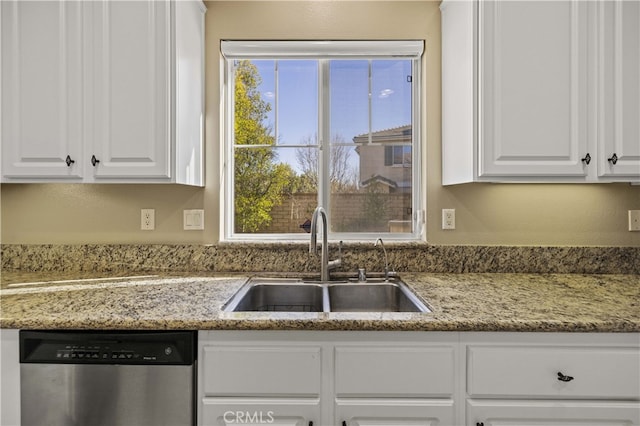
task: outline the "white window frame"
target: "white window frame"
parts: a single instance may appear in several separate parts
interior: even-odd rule
[[[233,185],[234,167],[233,102],[234,91],[232,78],[234,60],[242,59],[354,59],[399,58],[412,59],[412,82],[413,86],[412,107],[412,209],[413,233],[374,232],[338,233],[329,232],[329,240],[362,241],[372,241],[381,236],[390,241],[420,241],[425,239],[425,197],[426,189],[423,185],[424,163],[422,159],[422,103],[424,98],[422,94],[421,57],[424,50],[424,40],[366,41],[234,41],[222,40],[221,45],[222,60],[221,65],[221,160],[221,240],[227,242],[309,241],[309,233],[251,233],[235,234],[233,227]],[[319,81],[320,117],[329,117],[329,91],[326,82],[328,75],[328,60],[319,67]],[[328,215],[328,223],[331,224],[330,201],[330,190],[320,179],[318,196]],[[323,136],[329,133],[329,121],[319,119],[318,141],[331,141]],[[324,169],[329,159],[329,149],[321,148],[320,167]]]

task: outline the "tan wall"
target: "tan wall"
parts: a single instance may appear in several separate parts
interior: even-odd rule
[[[632,187],[626,184],[570,185],[473,184],[442,188],[440,181],[440,16],[437,2],[421,1],[355,1],[247,2],[235,1],[217,2],[207,3],[206,180],[206,189],[166,185],[2,185],[2,242],[7,243],[216,243],[219,237],[219,79],[219,39],[365,39],[402,38],[426,40],[424,87],[427,97],[425,112],[426,123],[427,193],[427,240],[436,244],[580,245],[640,246],[640,232],[626,232],[627,209],[640,209],[640,186]],[[206,208],[205,232],[180,230],[183,208]],[[139,231],[139,208],[156,208],[157,231]],[[457,230],[440,231],[440,212],[441,208],[456,208]]]

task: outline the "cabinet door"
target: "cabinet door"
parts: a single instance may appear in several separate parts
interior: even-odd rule
[[[335,424],[342,426],[378,426],[382,425],[389,426],[433,426],[454,425],[454,405],[452,400],[401,399],[377,399],[337,399]]]
[[[590,399],[635,400],[640,399],[640,380],[631,380],[640,376],[640,353],[637,347],[600,348],[585,346],[513,346],[509,345],[493,346],[472,345],[467,348],[467,394],[475,398],[567,399]]]
[[[394,347],[374,345],[367,346],[341,345],[336,347],[334,352],[335,378],[334,392],[337,397],[375,398],[382,397],[419,398],[452,398],[455,387],[455,349],[450,346],[405,346],[399,343]]]
[[[19,331],[15,329],[0,329],[0,377],[2,377],[0,384],[0,425],[20,425],[20,381],[19,336]]]
[[[598,172],[600,176],[640,176],[640,2],[615,0],[598,2],[599,36],[600,47],[599,68],[600,75],[599,84],[600,110],[598,115],[600,120],[598,140],[599,147]]]
[[[586,402],[540,401],[493,401],[467,400],[467,424],[472,425],[495,426],[501,425],[518,426],[543,425],[565,426],[627,426],[640,424],[640,404],[636,402],[606,402],[590,401]]]
[[[317,346],[291,345],[267,345],[263,344],[247,345],[221,345],[217,346],[209,345],[203,347],[200,364],[200,379],[203,395],[209,397],[231,397],[236,396],[259,397],[315,397],[321,394],[321,348]]]
[[[313,424],[320,425],[320,405],[318,399],[305,399],[301,400],[291,399],[273,399],[203,398],[202,411],[200,426],[261,425],[267,424],[277,426],[309,426]]]
[[[587,2],[571,1],[481,1],[479,5],[480,44],[479,53],[479,97],[480,101],[479,122],[479,176],[586,176],[586,168],[581,160],[587,153],[587,40]]]
[[[87,162],[93,155],[99,162],[93,166],[95,178],[170,178],[171,108],[171,77],[174,69],[170,66],[171,30],[171,2],[146,0],[141,1],[101,1],[92,3],[93,10],[92,19],[94,40],[93,59],[93,93],[95,107],[93,113],[93,151],[88,153]]]
[[[7,177],[26,178],[80,178],[82,174],[81,164],[83,131],[83,108],[82,1],[4,1],[0,3],[1,16],[1,61],[2,65],[1,106],[2,174]]]

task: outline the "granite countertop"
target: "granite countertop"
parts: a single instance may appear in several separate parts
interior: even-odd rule
[[[141,275],[132,277],[112,277],[107,274],[46,276],[36,273],[3,272],[0,290],[0,324],[1,328],[40,329],[263,329],[447,331],[533,331],[556,332],[640,332],[640,275],[525,274],[503,273],[468,273],[462,274],[404,273],[400,276],[432,309],[432,313],[229,313],[220,311],[222,306],[242,285],[250,274],[235,275],[225,274]]]

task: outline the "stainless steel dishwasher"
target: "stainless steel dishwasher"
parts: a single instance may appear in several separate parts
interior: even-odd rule
[[[187,426],[195,424],[195,370],[196,332],[143,332],[31,331],[21,330],[20,338],[21,424],[25,426],[63,425],[68,426],[137,426],[148,425]]]

